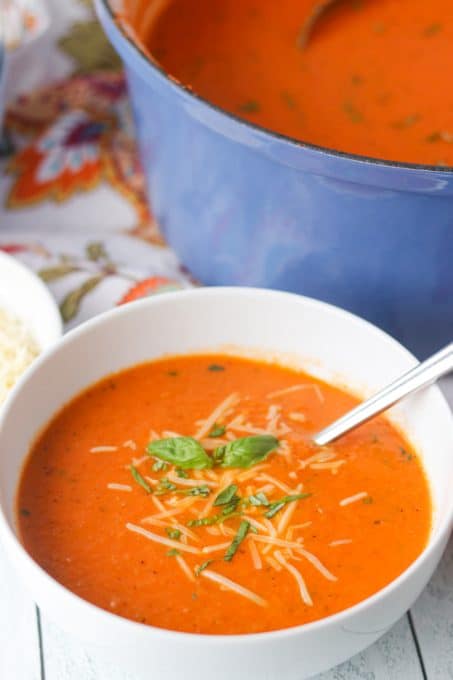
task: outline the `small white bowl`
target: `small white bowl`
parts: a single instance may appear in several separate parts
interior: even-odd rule
[[[417,448],[426,469],[434,504],[433,527],[427,547],[409,568],[385,588],[357,605],[322,620],[294,628],[267,633],[235,636],[210,636],[175,632],[131,622],[86,602],[55,581],[27,554],[17,537],[13,504],[20,471],[34,437],[63,404],[91,383],[112,372],[166,354],[218,349],[229,345],[273,354],[318,374],[347,384],[363,395],[377,389],[414,364],[415,358],[393,339],[366,322],[329,305],[287,293],[237,288],[209,288],[164,294],[109,311],[73,331],[36,362],[14,390],[0,420],[0,449],[9,453],[0,458],[0,534],[19,575],[41,607],[59,626],[75,635],[138,680],[164,679],[169,680],[230,680],[236,678],[251,680],[300,680],[332,667],[369,645],[390,628],[412,604],[430,578],[444,550],[452,526],[453,424],[449,408],[436,386],[407,400],[392,411],[392,416]]]
[[[57,304],[45,285],[32,271],[12,257],[0,251],[0,306],[24,322],[26,326],[30,331],[38,344],[41,350],[47,349],[62,336],[62,323]]]

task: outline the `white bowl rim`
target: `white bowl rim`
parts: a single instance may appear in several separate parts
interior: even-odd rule
[[[15,257],[0,250],[0,270],[3,264],[12,269],[16,269],[24,278],[28,279],[28,285],[38,291],[42,299],[45,300],[47,315],[45,320],[47,324],[51,323],[52,327],[50,328],[53,339],[45,346],[41,347],[41,351],[40,356],[48,350],[63,334],[63,322],[56,302],[48,288],[42,280],[32,269],[28,267]],[[15,315],[12,304],[11,309]]]
[[[164,638],[170,642],[190,642],[196,640],[206,646],[219,643],[231,645],[242,644],[247,641],[256,642],[275,641],[296,636],[305,632],[313,632],[330,624],[340,624],[352,614],[360,614],[369,607],[398,589],[401,584],[430,559],[431,555],[450,533],[453,520],[453,496],[449,508],[437,529],[436,534],[416,559],[398,576],[388,584],[370,596],[352,606],[318,620],[292,627],[257,633],[227,634],[208,634],[177,631],[134,621],[108,611],[84,599],[60,583],[38,564],[25,549],[16,534],[10,527],[0,503],[0,538],[3,534],[9,543],[38,575],[64,596],[73,599],[80,605],[95,615],[114,620],[116,624],[132,632]],[[180,297],[206,296],[211,297],[234,294],[243,296],[292,298],[300,301],[306,306],[324,309],[330,313],[348,319],[352,322],[367,326],[408,358],[417,361],[416,357],[393,337],[373,324],[346,310],[319,300],[290,292],[250,287],[212,286],[165,292],[155,296],[134,301],[114,308],[102,313],[71,330],[56,344],[43,352],[12,389],[0,413],[0,432],[14,402],[15,396],[42,364],[46,362],[66,344],[116,317],[126,316],[134,310],[151,306],[164,305],[176,295]],[[451,429],[453,434],[453,416],[446,400],[439,387],[435,385],[428,388],[436,393],[450,414]]]

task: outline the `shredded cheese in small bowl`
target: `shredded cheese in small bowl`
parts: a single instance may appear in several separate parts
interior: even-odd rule
[[[35,339],[22,321],[0,306],[0,405],[4,402],[10,390],[22,374],[39,354],[39,348]]]

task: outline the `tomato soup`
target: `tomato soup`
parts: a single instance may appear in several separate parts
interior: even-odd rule
[[[209,101],[264,128],[304,141],[341,151],[383,159],[444,166],[453,166],[453,90],[448,86],[453,65],[453,15],[450,0],[342,0],[320,22],[306,46],[301,48],[298,38],[315,0],[170,0],[163,2],[144,0],[124,0],[126,18],[132,25],[139,41],[169,74]]]
[[[430,530],[431,510],[428,484],[416,453],[386,418],[379,417],[326,448],[310,444],[310,435],[352,407],[356,400],[346,392],[303,373],[276,364],[223,355],[196,355],[167,358],[134,367],[110,376],[81,393],[55,416],[35,442],[24,467],[17,498],[17,514],[21,538],[28,552],[54,578],[81,597],[109,611],[138,622],[174,630],[208,634],[254,633],[290,627],[320,619],[358,603],[395,579],[424,550]]]

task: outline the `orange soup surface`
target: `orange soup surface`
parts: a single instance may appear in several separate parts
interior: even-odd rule
[[[395,579],[422,552],[430,532],[431,512],[428,484],[416,453],[386,418],[378,418],[326,448],[319,448],[309,443],[309,435],[339,416],[356,403],[348,393],[304,374],[275,364],[222,355],[199,355],[168,358],[141,365],[110,376],[86,390],[62,409],[40,434],[25,464],[17,498],[17,514],[21,538],[28,552],[48,573],[79,596],[107,610],[133,620],[168,629],[209,634],[253,633],[285,628],[320,619],[358,603]]]
[[[316,0],[171,0],[164,2],[149,0],[124,0],[125,18],[133,26],[138,40],[169,74],[211,102],[258,125],[294,138],[333,149],[383,159],[446,166],[453,166],[453,89],[449,86],[453,64],[453,8],[449,0],[342,0],[322,19],[305,48],[297,44],[301,28]]]

